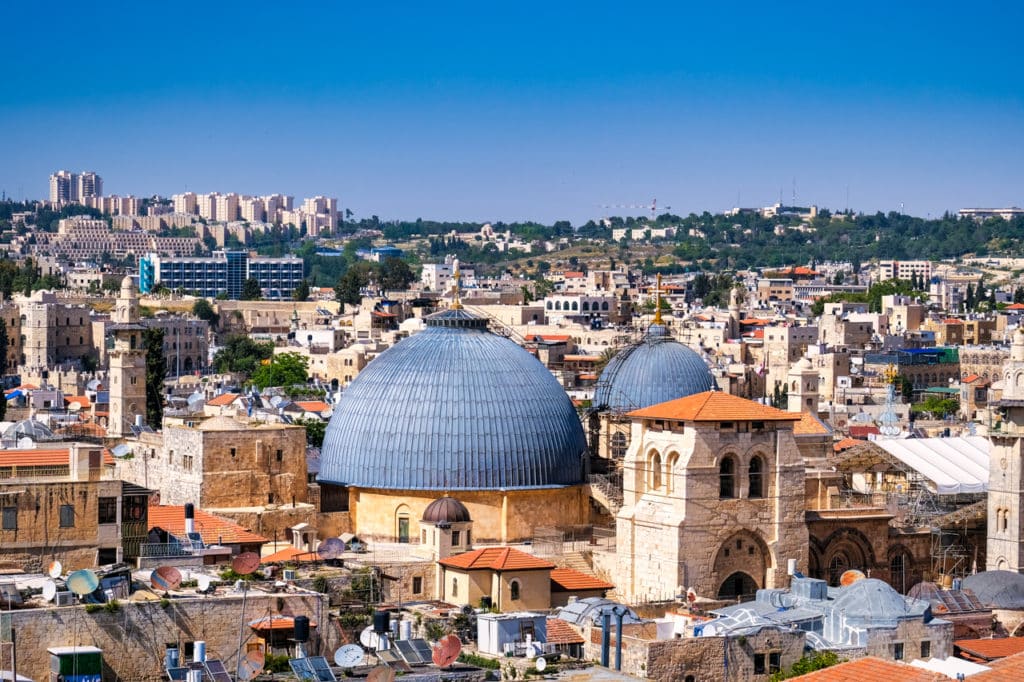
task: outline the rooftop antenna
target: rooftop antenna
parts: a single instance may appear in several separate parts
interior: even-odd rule
[[[656,300],[656,308],[653,320],[653,324],[662,325],[661,308],[661,275],[659,272],[656,276],[656,286],[655,290]]]
[[[792,202],[793,206],[797,206],[796,191],[796,178],[794,175],[792,185]]]

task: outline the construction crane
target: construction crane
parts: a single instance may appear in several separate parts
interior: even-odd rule
[[[656,198],[651,200],[650,204],[621,204],[601,205],[601,208],[606,209],[620,209],[643,210],[649,210],[651,214],[651,220],[656,219],[658,207]],[[661,210],[671,210],[671,206],[663,206]]]

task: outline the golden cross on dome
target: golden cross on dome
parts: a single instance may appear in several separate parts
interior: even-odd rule
[[[460,290],[461,273],[458,262],[456,260],[453,276],[454,283],[453,290],[453,301],[451,305],[451,309],[460,310],[463,308],[461,301]]]

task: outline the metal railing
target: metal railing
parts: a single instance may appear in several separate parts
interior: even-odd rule
[[[192,552],[186,547],[179,543],[140,543],[139,548],[139,556],[143,558],[155,558],[174,557],[191,556]]]

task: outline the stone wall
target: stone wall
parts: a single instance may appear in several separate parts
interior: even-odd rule
[[[680,682],[691,679],[701,682],[719,682],[757,680],[767,680],[769,676],[769,653],[778,653],[781,668],[788,668],[802,657],[806,633],[772,628],[765,628],[756,633],[740,637],[690,637],[678,639],[655,640],[655,627],[649,623],[624,626],[622,658],[622,672],[638,677],[669,682]],[[584,630],[585,647],[584,659],[599,661],[601,657],[601,629],[597,625]],[[765,654],[765,674],[755,674],[755,654]],[[616,638],[613,619],[609,656],[609,665],[614,667]]]
[[[247,623],[270,614],[306,615],[318,626],[311,629],[310,653],[330,656],[339,643],[338,631],[328,619],[326,596],[313,593],[267,594],[250,591],[243,600],[242,594],[214,598],[174,599],[164,608],[160,602],[122,602],[118,611],[86,613],[83,606],[12,611],[12,624],[18,635],[18,673],[37,680],[48,680],[50,665],[49,647],[79,645],[96,646],[102,650],[105,669],[104,678],[131,681],[157,680],[163,678],[163,659],[167,645],[198,641],[206,641],[208,658],[221,658],[230,672],[235,669],[240,629],[246,642],[257,635]]]

